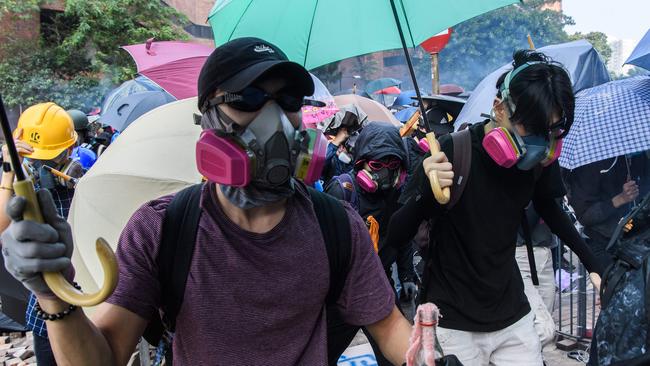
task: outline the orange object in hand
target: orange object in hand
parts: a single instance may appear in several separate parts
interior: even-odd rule
[[[368,227],[369,233],[374,246],[375,252],[379,253],[378,252],[379,232],[379,224],[375,218],[371,215],[366,219],[366,224]]]

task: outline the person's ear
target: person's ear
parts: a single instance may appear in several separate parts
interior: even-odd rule
[[[497,122],[501,123],[507,119],[508,117],[505,104],[503,100],[499,97],[495,97],[493,104],[494,116],[497,121]]]

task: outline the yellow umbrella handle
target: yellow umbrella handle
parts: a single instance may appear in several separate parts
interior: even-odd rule
[[[44,279],[51,291],[62,300],[70,304],[80,306],[93,306],[103,302],[106,298],[112,294],[117,284],[118,276],[117,263],[114,253],[106,241],[99,237],[96,242],[96,249],[104,274],[104,281],[101,288],[98,292],[91,294],[85,294],[74,288],[65,278],[60,272],[49,272],[43,273]],[[32,182],[28,180],[14,182],[13,187],[17,195],[25,198],[27,203],[23,217],[27,220],[44,223],[44,221]]]
[[[447,204],[450,199],[450,187],[441,188],[441,186],[437,175],[435,171],[431,171],[428,176],[433,193],[436,200],[441,204]],[[429,132],[426,134],[426,138],[429,145],[430,151],[432,155],[440,151],[439,149],[439,145],[436,139],[434,132]]]

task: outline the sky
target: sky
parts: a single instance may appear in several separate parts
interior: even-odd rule
[[[630,39],[638,42],[650,28],[650,0],[562,0],[563,12],[573,18],[577,25],[566,28],[569,33],[578,32],[586,33],[592,31],[599,31],[618,39]]]

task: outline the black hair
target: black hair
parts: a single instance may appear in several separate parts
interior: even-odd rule
[[[513,55],[513,69],[523,65],[528,62],[541,62],[531,65],[520,72],[512,79],[509,86],[510,96],[516,107],[515,112],[512,116],[513,122],[522,124],[528,133],[547,135],[549,122],[554,112],[558,112],[561,118],[566,118],[565,130],[568,130],[573,122],[574,116],[575,99],[570,78],[568,74],[561,64],[553,61],[543,53],[529,50],[516,50]],[[497,96],[501,98],[501,87],[507,75],[506,71],[498,80],[496,86],[498,90]]]

